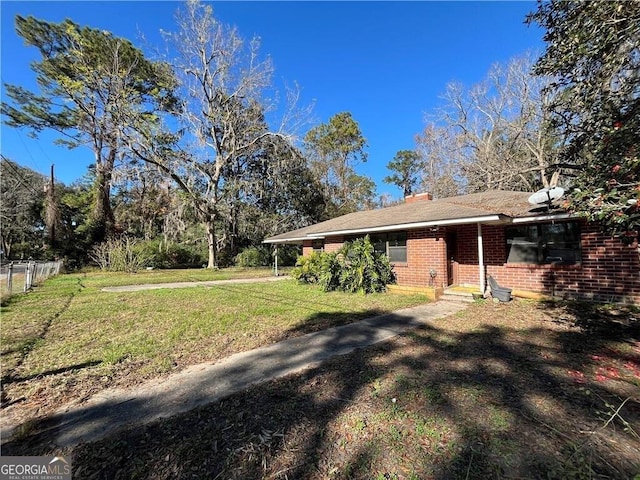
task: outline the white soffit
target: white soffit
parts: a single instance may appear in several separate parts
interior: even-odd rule
[[[505,217],[501,215],[490,215],[486,216],[455,219],[401,224],[377,227],[354,229],[331,231],[321,232],[308,234],[308,239],[315,238],[321,238],[329,236],[382,232],[414,229],[428,227],[454,225],[474,223],[498,223],[503,221]]]
[[[539,222],[544,221],[563,220],[571,218],[577,218],[577,216],[566,213],[561,214],[551,214],[532,217],[521,217],[512,219],[512,223],[516,224],[525,223]]]

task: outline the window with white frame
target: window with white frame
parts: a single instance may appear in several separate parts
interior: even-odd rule
[[[374,234],[370,235],[371,243],[374,245],[374,249],[378,252],[387,254],[391,263],[407,263],[407,232],[390,232],[388,233]]]

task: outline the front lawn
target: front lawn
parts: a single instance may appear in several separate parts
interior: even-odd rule
[[[99,289],[109,285],[156,283],[171,281],[227,279],[247,276],[247,271],[230,271],[180,270],[171,272],[155,271],[132,274],[107,274],[102,272],[62,275],[47,282],[27,295],[16,295],[2,307],[2,400],[4,421],[14,421],[48,413],[65,402],[80,400],[106,387],[129,385],[197,363],[216,360],[232,354],[324,328],[342,324],[425,302],[425,297],[384,294],[364,296],[339,293],[324,294],[317,288],[298,284],[291,280],[268,283],[227,285],[117,293],[104,292]],[[249,272],[251,276],[262,275],[269,270]]]
[[[63,451],[74,457],[74,471],[87,478],[202,479],[395,479],[399,480],[498,479],[637,479],[640,472],[640,323],[637,309],[608,309],[586,304],[548,304],[517,300],[507,305],[479,303],[452,317],[442,319],[377,346],[332,359],[317,368],[256,387],[189,413],[123,432],[103,440]]]

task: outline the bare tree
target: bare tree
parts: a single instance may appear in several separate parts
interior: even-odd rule
[[[208,269],[217,267],[217,255],[220,245],[218,224],[224,215],[234,217],[235,208],[227,208],[233,201],[229,196],[239,197],[240,184],[234,177],[241,174],[250,162],[270,160],[264,154],[272,144],[291,145],[289,135],[285,134],[285,126],[296,121],[293,107],[282,113],[282,125],[276,129],[271,129],[266,120],[266,114],[275,110],[275,104],[266,99],[266,91],[271,85],[273,69],[270,59],[260,59],[258,38],[245,43],[235,28],[223,24],[213,17],[212,7],[191,0],[177,14],[178,32],[165,34],[178,55],[172,64],[180,83],[179,89],[183,102],[179,115],[183,135],[170,135],[147,132],[147,148],[135,151],[139,157],[158,166],[174,180],[192,202],[196,215],[206,229],[209,256]],[[296,99],[296,92],[288,92],[287,100]]]
[[[462,177],[457,159],[455,139],[449,129],[432,124],[427,125],[421,134],[416,135],[417,152],[421,158],[423,166],[421,186],[422,190],[431,193],[434,197],[439,198],[458,195],[462,190]]]
[[[550,128],[550,117],[546,107],[552,101],[545,89],[551,81],[547,78],[532,75],[533,58],[526,56],[514,59],[505,65],[496,64],[490,70],[486,79],[470,88],[454,83],[448,85],[444,97],[445,105],[436,116],[435,125],[429,125],[418,141],[419,146],[426,149],[431,158],[426,177],[432,180],[439,170],[452,173],[454,179],[461,189],[470,192],[488,189],[510,189],[531,191],[557,181],[558,175],[552,176],[553,166],[557,164],[557,144]]]

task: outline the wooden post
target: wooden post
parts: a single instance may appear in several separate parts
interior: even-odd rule
[[[26,293],[31,287],[31,277],[32,263],[28,260],[25,271],[25,275],[24,292]]]
[[[13,262],[10,262],[8,266],[7,273],[7,284],[8,294],[11,295],[12,293],[12,286],[13,266]]]

